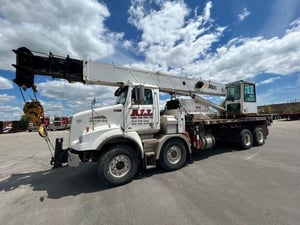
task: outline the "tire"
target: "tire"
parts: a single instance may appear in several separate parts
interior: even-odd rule
[[[112,147],[100,157],[97,170],[98,175],[101,181],[110,186],[117,186],[125,184],[131,182],[134,178],[138,170],[138,160],[137,153],[130,146],[124,145],[117,145]]]
[[[241,129],[240,136],[240,145],[241,149],[250,149],[253,145],[253,137],[251,131],[247,129],[243,129],[242,131]]]
[[[255,146],[259,146],[264,145],[265,141],[265,137],[264,130],[260,127],[258,127],[254,129],[253,134],[253,143]]]
[[[185,164],[187,156],[187,150],[184,144],[181,140],[177,139],[172,139],[168,141],[167,141],[162,148],[160,154],[160,159],[159,161],[162,168],[167,171],[171,171],[176,170],[180,168]]]

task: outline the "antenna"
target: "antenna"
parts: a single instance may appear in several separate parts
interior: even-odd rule
[[[95,96],[91,102],[91,106],[92,116],[92,129],[94,132],[94,106],[96,103],[96,99]]]

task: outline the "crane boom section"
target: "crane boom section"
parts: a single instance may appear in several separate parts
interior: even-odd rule
[[[170,93],[176,93],[182,95],[188,95],[201,94],[222,96],[226,96],[226,89],[224,84],[208,81],[193,79],[181,76],[176,76],[159,72],[148,71],[126,67],[117,66],[113,64],[108,64],[96,62],[89,60],[85,61],[73,59],[68,56],[65,58],[54,56],[51,52],[46,58],[45,56],[35,55],[28,48],[23,47],[13,50],[16,54],[16,64],[12,66],[16,67],[16,77],[14,81],[18,86],[29,88],[34,85],[34,75],[42,75],[65,79],[71,82],[80,82],[88,84],[92,84],[114,86],[120,86],[120,85],[128,82],[151,85],[158,87],[160,91]]]
[[[16,55],[16,64],[12,64],[16,69],[16,76],[14,82],[19,86],[25,88],[29,88],[33,87],[34,83],[34,75],[41,75],[50,76],[54,78],[60,78],[68,80],[70,82],[83,82],[82,75],[83,61],[75,59],[73,59],[68,56],[65,58],[59,57],[55,57],[51,52],[47,57],[38,55],[34,55],[30,50],[24,47],[21,47],[16,50],[12,50]]]
[[[126,67],[117,66],[113,64],[108,64],[91,61],[85,61],[83,65],[83,73],[85,82],[91,84],[107,85],[114,86],[118,86],[120,82],[125,83],[128,81],[136,83],[152,85],[157,86],[161,92],[174,93],[183,95],[202,94],[224,96],[226,95],[225,85],[220,83],[208,81],[198,80],[180,76],[176,76],[159,72],[155,72],[137,69]]]

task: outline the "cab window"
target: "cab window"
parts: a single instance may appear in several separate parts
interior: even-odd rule
[[[145,89],[144,94],[145,92],[144,97],[144,104],[147,105],[151,105],[153,104],[152,91],[151,89]]]
[[[227,87],[227,100],[233,101],[235,100],[239,100],[240,98],[240,84],[233,84]]]
[[[139,86],[132,89],[131,99],[131,103],[134,105],[135,104],[144,105],[148,105],[153,104],[152,90],[150,89],[145,89],[141,86]]]
[[[252,84],[245,83],[244,86],[244,101],[247,102],[256,102],[255,86],[256,85]]]

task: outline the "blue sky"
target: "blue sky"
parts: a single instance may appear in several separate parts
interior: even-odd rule
[[[152,70],[158,70],[182,76],[187,76],[226,83],[242,79],[257,82],[258,105],[287,102],[300,99],[300,0],[255,0],[199,1],[125,0],[106,0],[98,1],[79,0],[69,1],[65,0],[41,1],[19,0],[20,1],[0,0],[0,120],[18,120],[22,114],[23,100],[18,88],[12,81],[14,77],[14,68],[10,65],[15,63],[15,56],[11,50],[23,46],[42,52],[51,52],[65,57],[68,53],[72,58],[87,59]],[[90,103],[94,96],[97,98],[97,106],[114,104],[113,88],[101,86],[88,86],[81,84],[69,84],[68,82],[39,76],[35,81],[39,90],[37,96],[44,106],[46,115],[69,115],[90,107]],[[34,96],[29,89],[25,94],[27,101]]]

